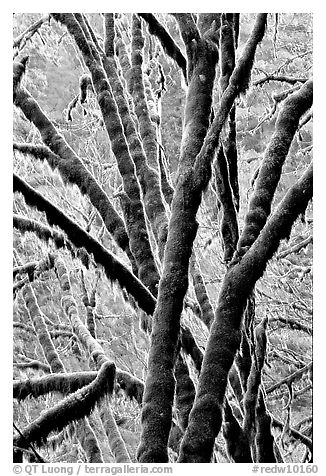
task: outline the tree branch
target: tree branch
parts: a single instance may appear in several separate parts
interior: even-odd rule
[[[285,196],[276,210],[266,224],[259,236],[249,250],[237,264],[231,265],[224,279],[219,296],[215,319],[213,323],[207,345],[200,377],[195,404],[190,415],[189,423],[181,445],[179,462],[209,462],[212,454],[214,441],[220,429],[222,420],[221,413],[228,374],[240,343],[240,328],[242,315],[250,292],[258,279],[262,276],[268,261],[276,251],[281,239],[288,237],[295,220],[306,208],[309,201],[312,197],[312,164],[303,176],[292,187]]]
[[[22,193],[25,199],[26,203],[46,213],[49,224],[54,224],[61,228],[67,235],[70,241],[78,248],[84,247],[88,253],[93,254],[96,262],[102,265],[108,278],[117,282],[130,293],[141,308],[149,314],[153,313],[155,306],[155,299],[143,284],[116,258],[108,251],[95,239],[91,235],[86,232],[76,223],[70,219],[60,210],[31,187],[18,176],[14,173],[14,191]]]

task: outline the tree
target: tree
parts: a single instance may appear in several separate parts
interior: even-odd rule
[[[39,412],[41,396],[51,395],[52,402],[38,418],[25,418],[17,406],[15,413],[14,460],[54,458],[76,461],[81,451],[86,461],[195,462],[254,462],[311,461],[311,313],[311,234],[312,164],[308,163],[311,149],[312,98],[310,16],[302,14],[283,15],[197,14],[50,14],[45,16],[15,15],[17,31],[14,42],[13,95],[16,115],[14,132],[15,324],[16,333],[14,399],[35,398],[26,411],[29,416]],[[309,352],[304,358],[293,348],[294,333]],[[271,397],[281,389],[287,404],[283,408]],[[273,281],[269,267],[284,277],[283,287]],[[71,432],[77,453],[67,449],[67,429]],[[43,67],[50,61],[48,87],[44,87]],[[131,414],[141,418],[131,432]],[[287,351],[281,344],[285,323]],[[131,322],[137,315],[142,332]],[[297,407],[303,394],[304,412]],[[23,380],[20,373],[27,371],[30,378]],[[291,307],[284,318],[284,305]]]

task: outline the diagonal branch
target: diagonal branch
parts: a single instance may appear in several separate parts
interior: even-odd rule
[[[95,379],[90,383],[81,389],[70,395],[49,409],[35,420],[25,427],[21,435],[14,436],[14,445],[25,449],[29,443],[33,443],[40,444],[52,431],[60,431],[71,422],[80,420],[91,413],[97,403],[101,401],[106,395],[110,393],[113,387],[115,368],[110,362],[106,362],[102,366]]]
[[[18,88],[15,100],[15,105],[20,108],[25,115],[39,130],[45,145],[49,147],[50,151],[45,147],[38,146],[15,144],[14,148],[23,152],[30,153],[40,159],[47,160],[50,166],[58,169],[65,180],[78,186],[81,192],[87,194],[92,204],[98,211],[101,216],[106,227],[121,248],[128,254],[129,258],[133,259],[129,249],[129,241],[123,220],[118,215],[106,194],[91,174],[86,169],[79,158],[68,144],[63,136],[59,134],[55,127],[42,110],[34,99],[27,90],[23,88]]]
[[[249,295],[257,280],[263,275],[266,265],[279,246],[280,240],[289,236],[293,223],[306,208],[312,197],[312,164],[304,174],[292,187],[285,196],[277,209],[270,218],[257,239],[241,261],[236,264],[231,265],[224,279],[219,296],[215,319],[213,323],[207,345],[198,387],[196,401],[191,413],[188,427],[181,446],[179,462],[209,462],[211,457],[215,438],[219,432],[222,420],[221,410],[223,403],[227,381],[227,377],[240,342],[240,328],[242,315]],[[194,435],[202,435],[201,438],[193,438]]]
[[[130,248],[137,264],[139,277],[150,290],[152,294],[156,294],[156,287],[159,277],[149,240],[143,205],[141,200],[139,183],[136,176],[135,168],[124,133],[118,109],[114,97],[101,61],[101,55],[96,47],[83,15],[61,14],[55,13],[51,15],[59,22],[65,26],[77,45],[90,72],[94,88],[101,111],[106,130],[110,139],[112,150],[115,155],[124,186],[124,192],[122,204],[129,236]]]
[[[149,13],[139,13],[138,15],[144,19],[147,22],[148,26],[149,33],[157,37],[167,55],[174,59],[177,64],[181,69],[186,80],[187,76],[187,71],[186,73],[187,65],[186,60],[178,46],[170,35],[169,33],[153,14]]]
[[[61,228],[67,235],[68,239],[78,248],[84,247],[89,254],[93,254],[95,260],[98,264],[102,265],[109,280],[118,282],[120,286],[133,296],[135,300],[142,309],[149,314],[153,313],[155,306],[155,299],[147,289],[123,264],[101,245],[98,241],[85,231],[76,223],[66,216],[63,212],[31,187],[22,179],[14,173],[14,192],[18,192],[22,193],[27,204],[36,208],[40,211],[45,212],[49,224],[54,224]]]

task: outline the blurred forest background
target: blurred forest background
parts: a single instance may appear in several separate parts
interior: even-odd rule
[[[74,229],[75,243],[50,215],[27,199],[31,187],[116,257],[130,271],[135,268],[120,238],[108,232],[104,213],[94,206],[96,198],[90,196],[91,176],[103,190],[118,215],[126,220],[128,197],[118,164],[91,81],[85,59],[64,25],[49,16],[16,13],[13,17],[14,61],[23,71],[20,85],[28,92],[74,152],[87,175],[80,178],[66,157],[64,166],[52,152],[53,131],[44,119],[35,121],[24,114],[24,98],[16,99],[14,111],[14,172],[21,182],[15,189],[13,205],[14,221],[13,295],[14,355],[14,458],[50,462],[94,462],[135,461],[141,433],[141,404],[151,342],[151,320],[118,277],[113,276],[97,258],[83,248],[82,237]],[[251,316],[247,354],[251,363],[255,358],[254,329],[263,325],[266,345],[260,385],[266,407],[277,462],[312,462],[312,203],[294,224],[288,240],[283,240],[255,287],[245,312]],[[275,123],[285,100],[297,92],[312,74],[312,14],[268,14],[266,33],[257,48],[248,89],[236,97],[234,110],[239,192],[237,218],[239,233],[244,227],[245,217],[265,151],[275,130]],[[205,353],[209,330],[204,316],[208,306],[215,311],[220,290],[228,265],[222,228],[224,211],[219,196],[218,175],[216,171],[205,191],[197,214],[198,228],[193,247],[196,264],[192,261],[181,321],[191,343],[188,348],[185,335],[180,356],[191,383],[184,395],[190,412],[201,368],[195,353]],[[172,192],[177,179],[187,91],[186,81],[179,64],[165,52],[157,35],[149,34],[146,18],[140,21],[145,46],[141,49],[143,86],[150,119],[155,132],[161,185],[165,198],[164,207],[169,217]],[[255,454],[236,456],[241,445],[235,435],[248,424],[245,387],[236,392],[237,381],[227,385],[222,431],[216,437],[211,462],[253,461]],[[273,201],[273,211],[289,189],[307,169],[312,157],[312,112],[310,108],[301,118],[286,159]],[[132,119],[141,123],[139,111],[140,99],[130,83],[135,21],[131,14],[115,14],[115,58]],[[117,369],[113,388],[103,389],[85,412],[71,408],[69,418],[61,415],[61,405],[81,387],[94,381],[100,363],[113,361]],[[171,422],[179,430],[170,435],[168,454],[170,462],[177,462],[183,427],[176,402]],[[155,18],[168,31],[185,58],[186,52],[176,19],[169,14],[156,14]],[[240,57],[256,21],[255,14],[241,14],[236,58]],[[146,215],[149,241],[157,269],[162,272],[162,250]],[[98,44],[105,46],[102,14],[86,14]],[[213,108],[215,114],[221,93],[220,68],[219,62],[213,89]],[[45,435],[40,422],[38,434],[32,424],[43,416],[52,421]],[[109,262],[107,266],[119,275],[120,268]],[[118,93],[114,93],[118,105]]]

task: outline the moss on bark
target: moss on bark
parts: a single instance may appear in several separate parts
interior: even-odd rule
[[[209,462],[212,454],[214,441],[221,427],[221,420],[222,408],[228,374],[240,343],[240,328],[242,315],[249,295],[256,281],[262,276],[268,261],[278,248],[281,239],[288,237],[295,220],[306,208],[309,201],[312,197],[312,165],[302,177],[288,192],[263,229],[256,241],[241,261],[230,266],[222,285],[220,293],[215,317],[207,345],[200,377],[195,404],[190,415],[189,424],[182,442],[179,462]]]
[[[139,13],[139,16],[143,18],[147,22],[149,31],[150,33],[158,38],[163,48],[167,55],[174,59],[182,71],[185,79],[187,78],[186,65],[186,60],[178,46],[170,35],[169,33],[153,14],[149,13]]]
[[[51,14],[55,19],[67,27],[70,34],[74,39],[80,51],[91,74],[93,85],[101,111],[104,122],[124,185],[124,190],[128,197],[129,202],[127,212],[125,216],[129,237],[130,249],[137,263],[139,277],[154,295],[156,292],[156,285],[159,278],[149,241],[143,206],[140,195],[140,188],[135,172],[135,166],[130,154],[117,106],[113,96],[111,88],[101,62],[100,52],[96,48],[90,32],[84,24],[82,15],[62,14]]]
[[[25,115],[39,130],[44,144],[49,147],[50,151],[45,147],[37,146],[26,144],[14,144],[14,149],[33,154],[36,158],[47,161],[52,168],[57,168],[65,181],[76,184],[83,194],[87,194],[93,206],[97,209],[101,216],[107,229],[117,243],[130,257],[129,242],[124,223],[115,210],[109,199],[95,179],[86,169],[79,158],[67,143],[62,135],[58,133],[54,126],[27,90],[23,88],[18,89],[15,101],[15,105],[20,108]]]
[[[31,443],[41,444],[52,431],[60,431],[69,424],[82,418],[89,415],[99,401],[111,392],[114,378],[114,366],[110,363],[106,361],[101,368],[97,376],[92,382],[81,389],[70,395],[49,409],[22,430],[22,435],[18,435],[14,437],[14,445],[25,449]]]
[[[48,221],[50,225],[57,225],[66,233],[70,241],[78,248],[84,247],[88,253],[93,255],[95,260],[98,264],[102,265],[109,280],[117,282],[123,288],[134,297],[135,300],[142,309],[149,314],[154,313],[155,303],[155,299],[145,286],[137,279],[131,271],[127,268],[88,233],[83,230],[80,226],[69,218],[59,209],[37,192],[18,176],[14,174],[14,192],[18,192],[22,193],[27,204],[36,208],[40,211],[45,212]]]
[[[277,119],[274,133],[265,151],[264,158],[259,170],[255,185],[255,189],[249,204],[249,209],[245,218],[245,225],[240,238],[235,259],[239,259],[243,255],[256,239],[266,222],[268,216],[270,212],[276,188],[280,179],[283,165],[299,123],[300,117],[312,106],[313,88],[312,80],[308,80],[298,91],[287,98]]]
[[[203,40],[199,44],[187,98],[184,127],[177,183],[172,205],[168,236],[164,254],[163,273],[159,286],[158,298],[153,320],[152,343],[149,356],[149,369],[146,382],[142,415],[143,430],[137,456],[141,462],[164,462],[168,460],[167,447],[172,418],[172,411],[175,383],[173,372],[175,362],[183,301],[188,285],[188,266],[197,229],[196,215],[200,202],[200,194],[194,193],[194,179],[192,166],[196,156],[200,149],[208,127],[208,119],[212,101],[212,94],[217,56],[215,48]]]

